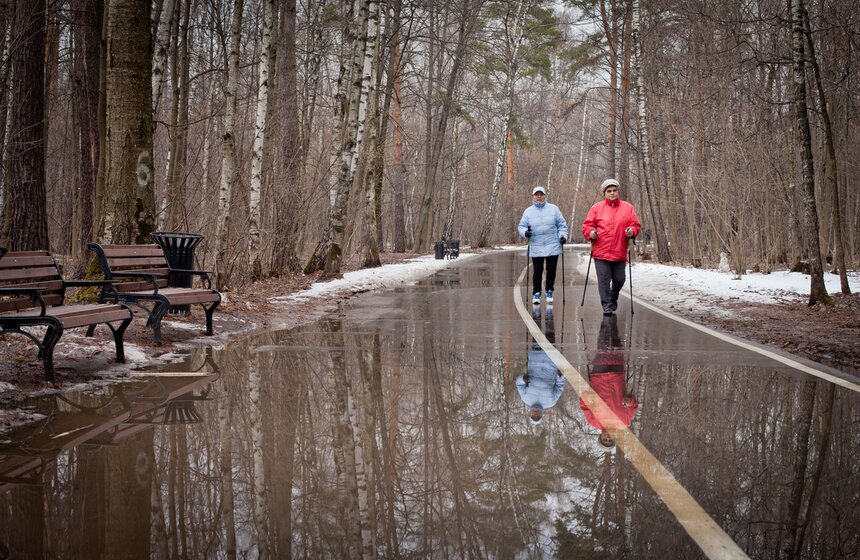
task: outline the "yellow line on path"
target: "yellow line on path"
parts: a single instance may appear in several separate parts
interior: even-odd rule
[[[689,535],[709,559],[749,559],[747,555],[705,511],[689,493],[628,428],[613,432],[617,445],[623,450],[627,458],[666,505]],[[525,274],[525,268],[514,286],[513,295],[516,308],[533,338],[554,363],[579,395],[590,403],[592,410],[598,418],[606,418],[614,414],[605,403],[591,388],[586,380],[549,341],[526,309],[520,294],[521,283]],[[621,421],[616,418],[614,425],[622,425]]]

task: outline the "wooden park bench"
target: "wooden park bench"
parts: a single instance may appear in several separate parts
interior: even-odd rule
[[[221,301],[221,294],[212,288],[208,273],[203,271],[170,268],[161,246],[155,245],[102,245],[92,242],[87,248],[95,253],[100,263],[105,279],[113,281],[112,286],[117,292],[120,301],[139,307],[148,313],[147,326],[154,328],[154,341],[161,342],[161,320],[172,306],[185,306],[199,303],[206,313],[206,335],[213,335],[213,314]],[[199,276],[205,287],[176,287],[176,275]]]
[[[50,381],[54,379],[53,352],[65,329],[88,326],[87,336],[91,336],[96,325],[106,323],[113,332],[116,350],[116,362],[124,363],[123,335],[132,318],[130,308],[118,302],[116,293],[108,281],[64,281],[52,254],[47,251],[8,252],[0,248],[0,333],[12,332],[22,334],[33,340],[39,349],[39,357],[43,360],[46,378]],[[102,286],[103,303],[83,304],[65,304],[67,287]],[[29,331],[29,327],[47,327],[41,342],[35,333]]]

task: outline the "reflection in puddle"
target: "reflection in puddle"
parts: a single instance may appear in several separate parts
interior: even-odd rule
[[[481,557],[701,557],[701,552],[617,446],[605,451],[594,445],[600,430],[589,422],[572,387],[552,389],[539,426],[529,421],[517,378],[539,364],[510,298],[514,277],[525,264],[521,255],[499,254],[477,259],[394,294],[365,294],[333,318],[293,331],[264,334],[219,352],[212,361],[221,373],[220,379],[181,377],[121,386],[121,391],[41,403],[39,411],[47,416],[0,451],[0,557],[204,558]],[[596,348],[586,346],[604,327],[572,304],[565,314],[560,300],[542,319],[545,332],[559,331],[557,347],[582,371],[613,376],[611,387],[629,413],[630,428],[739,545],[754,557],[776,557],[789,550],[816,557],[857,557],[860,479],[856,460],[860,408],[855,397],[823,383],[797,381],[737,352],[729,362],[725,348],[637,309],[635,330],[624,316],[607,326]],[[628,333],[618,356],[618,331]]]

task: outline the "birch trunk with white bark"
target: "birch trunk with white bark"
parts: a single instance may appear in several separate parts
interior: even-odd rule
[[[250,269],[252,279],[257,280],[262,279],[261,246],[260,234],[261,214],[260,206],[262,181],[263,156],[266,131],[266,117],[268,105],[268,87],[271,52],[272,33],[274,26],[275,11],[274,0],[265,0],[263,4],[263,25],[260,56],[255,128],[251,166],[250,194],[249,199],[249,243],[248,248]]]
[[[634,62],[636,77],[636,87],[637,91],[641,157],[643,172],[643,182],[649,207],[654,225],[654,235],[660,262],[667,262],[671,260],[661,209],[654,190],[653,175],[654,166],[652,161],[648,121],[646,91],[644,85],[644,76],[642,66],[641,19],[640,0],[633,0],[633,22]]]
[[[169,40],[173,22],[175,0],[165,0],[158,20],[156,26],[156,39],[153,53],[152,84],[153,114],[157,115],[163,87]]]

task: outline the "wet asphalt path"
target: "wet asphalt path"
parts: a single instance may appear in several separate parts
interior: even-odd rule
[[[791,557],[855,558],[859,549],[860,468],[855,460],[860,444],[860,408],[853,378],[828,369],[819,377],[690,327],[634,302],[623,297],[616,317],[603,320],[592,276],[584,307],[580,307],[583,278],[572,273],[580,254],[568,247],[563,291],[551,306],[515,302],[516,283],[526,265],[524,251],[499,252],[459,262],[414,286],[356,297],[333,316],[305,328],[264,334],[215,354],[206,365],[198,355],[188,369],[215,364],[221,377],[181,392],[182,377],[167,389],[146,385],[123,396],[77,396],[77,405],[41,403],[43,410],[63,412],[63,424],[44,424],[37,434],[94,433],[66,448],[48,450],[60,438],[21,435],[0,449],[0,471],[6,484],[0,496],[0,549],[22,550],[21,530],[66,537],[41,540],[69,556],[97,541],[108,548],[123,535],[127,557],[154,557],[163,551],[222,556],[234,548],[249,555],[339,557],[377,554],[381,557],[655,557],[664,558]],[[41,467],[3,471],[10,458],[37,450]],[[615,440],[609,447],[597,441],[602,430]],[[538,405],[543,406],[540,422],[528,417]]]

